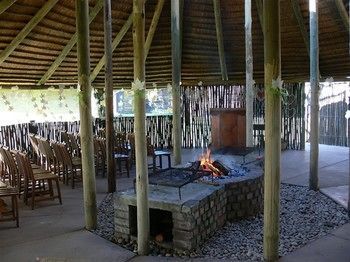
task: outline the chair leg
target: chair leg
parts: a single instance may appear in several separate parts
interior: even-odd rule
[[[53,201],[54,198],[54,196],[52,182],[51,180],[48,180],[49,189],[50,195]]]
[[[128,179],[130,176],[130,170],[129,172],[130,167],[129,163],[129,159],[126,159],[125,163],[127,175]]]
[[[159,155],[159,165],[161,170],[162,168],[163,165],[162,164],[162,155]]]
[[[156,157],[154,156],[152,157],[153,161],[153,174],[157,173],[156,172]]]
[[[169,170],[171,167],[171,157],[172,156],[168,155],[168,164]]]
[[[15,206],[13,208],[15,209],[16,219],[16,226],[19,227],[19,217],[18,206],[17,195],[15,195],[14,198],[14,202]]]
[[[62,205],[61,193],[60,188],[59,182],[58,178],[56,179],[55,179],[57,190],[59,201],[60,204]]]
[[[35,189],[36,185],[35,187],[36,182],[37,181],[33,180],[32,185],[32,190],[31,194],[32,192],[31,201],[31,207],[33,211],[34,209],[35,194]]]

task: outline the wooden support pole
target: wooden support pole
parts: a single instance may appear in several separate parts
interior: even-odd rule
[[[349,153],[349,180],[348,197],[348,214],[350,218],[350,115],[348,119],[347,118],[348,132],[348,139],[347,143],[348,141]],[[350,96],[348,99],[348,112],[350,112]],[[349,11],[350,13],[350,10]]]
[[[246,147],[253,147],[253,112],[254,94],[253,90],[254,86],[253,77],[253,60],[252,37],[252,25],[251,4],[251,0],[245,0],[245,39],[246,61]]]
[[[16,2],[16,0],[2,0],[0,3],[0,14],[1,14],[7,10],[10,6]]]
[[[19,45],[32,30],[45,16],[55,5],[58,1],[59,0],[48,0],[35,15],[25,26],[17,35],[5,49],[1,52],[0,57],[0,65],[4,62]]]
[[[224,43],[222,26],[221,15],[221,11],[220,0],[213,0],[214,13],[215,17],[215,22],[217,39],[218,49],[220,61],[222,80],[228,80],[228,77],[226,63],[224,47]]]
[[[175,165],[181,164],[181,152],[182,140],[181,117],[181,105],[180,92],[181,70],[181,54],[180,52],[181,48],[180,17],[180,5],[178,0],[171,0],[171,32],[172,54],[172,86],[173,120],[173,149],[174,161]]]
[[[147,58],[151,45],[153,39],[158,23],[160,16],[161,15],[164,3],[164,0],[158,0],[158,1],[154,14],[149,30],[147,36],[145,44],[145,59]]]
[[[60,54],[51,65],[50,67],[39,81],[38,81],[37,85],[42,85],[46,83],[49,78],[53,75],[56,70],[61,64],[65,58],[77,42],[78,35],[77,31],[71,38],[64,48]],[[91,23],[103,7],[103,0],[97,0],[97,1],[91,12],[89,16],[89,24]]]
[[[349,24],[349,17],[345,6],[344,5],[343,0],[335,0],[335,3],[340,16],[342,20],[344,26],[347,31],[349,32],[350,27]]]
[[[264,60],[265,82],[265,125],[266,129],[265,142],[265,166],[264,189],[264,257],[265,261],[278,261],[279,226],[280,184],[280,163],[281,141],[281,99],[280,94],[275,91],[282,87],[281,78],[280,45],[280,0],[264,1],[263,11],[264,23]]]
[[[108,187],[108,192],[111,193],[116,191],[115,161],[114,156],[114,143],[115,139],[113,119],[114,119],[113,114],[113,67],[112,58],[113,54],[112,47],[112,28],[111,5],[111,0],[104,0],[104,42],[106,62],[105,67],[105,89],[106,119],[106,147],[107,165]]]
[[[133,14],[131,14],[123,26],[113,40],[112,45],[112,53],[113,53],[131,26],[133,21]],[[91,82],[93,82],[96,78],[99,73],[102,69],[105,64],[106,60],[106,58],[105,53],[101,59],[100,59],[98,63],[94,69],[91,74]]]
[[[78,81],[80,86],[79,97],[80,123],[81,146],[82,154],[83,189],[84,193],[84,201],[85,225],[88,230],[95,229],[97,225],[96,189],[95,180],[94,152],[93,145],[92,123],[91,106],[91,96],[90,73],[90,59],[89,36],[89,26],[88,13],[89,9],[88,0],[76,0],[76,7],[77,39],[78,72]]]
[[[319,189],[318,172],[319,146],[319,56],[318,33],[318,7],[317,0],[309,0],[310,24],[310,77],[311,99],[311,108],[310,131],[310,164],[309,185],[310,189],[315,191]]]
[[[134,92],[134,116],[135,138],[136,166],[136,183],[137,205],[137,221],[138,255],[147,255],[149,251],[149,242],[150,228],[149,219],[148,196],[148,181],[147,156],[145,122],[146,115],[145,110],[145,41],[144,37],[145,33],[145,13],[144,0],[133,0],[133,36],[134,58],[134,81],[132,85],[132,88]]]

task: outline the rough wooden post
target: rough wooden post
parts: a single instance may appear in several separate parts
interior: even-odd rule
[[[180,92],[181,70],[181,52],[180,54],[181,47],[180,18],[180,5],[178,0],[171,0],[171,26],[172,60],[172,86],[173,120],[173,147],[174,161],[175,165],[180,164],[181,162],[182,129],[181,128],[181,105]]]
[[[319,79],[319,57],[318,34],[318,11],[317,0],[309,0],[310,24],[310,77],[311,99],[311,108],[310,131],[310,165],[309,186],[311,190],[319,190],[318,171],[319,145]]]
[[[348,127],[348,139],[347,143],[348,141],[349,153],[349,171],[350,169],[350,98],[349,96],[348,103],[347,119]],[[350,218],[350,171],[349,174],[349,183],[348,200],[348,214]]]
[[[113,69],[112,58],[113,54],[112,47],[112,35],[111,0],[104,0],[104,41],[106,62],[105,63],[105,89],[106,119],[106,148],[107,164],[108,186],[108,192],[111,193],[116,191],[115,163],[114,156],[114,136],[113,113]]]
[[[134,58],[134,81],[132,84],[132,88],[134,92],[134,109],[135,141],[136,163],[136,186],[137,202],[138,254],[141,255],[147,255],[149,251],[149,236],[150,232],[148,200],[148,180],[146,139],[145,122],[146,117],[145,112],[145,47],[144,49],[145,41],[144,37],[145,33],[145,25],[144,0],[133,0],[133,36]]]
[[[264,31],[264,60],[265,82],[265,125],[266,129],[265,144],[265,166],[264,189],[264,257],[265,261],[278,261],[279,226],[279,208],[280,186],[280,174],[281,128],[281,98],[278,89],[282,88],[280,61],[280,0],[264,1],[263,11]]]
[[[90,230],[97,228],[97,217],[96,196],[95,175],[94,158],[93,141],[92,126],[91,103],[90,67],[89,31],[89,9],[88,0],[76,0],[76,18],[78,38],[77,45],[78,67],[78,80],[80,88],[79,95],[80,125],[81,144],[82,154],[83,189],[84,193],[84,207],[86,228]]]
[[[253,109],[254,97],[253,90],[254,86],[253,77],[253,60],[252,37],[252,27],[251,4],[251,0],[245,0],[245,39],[246,61],[246,147],[253,147]]]

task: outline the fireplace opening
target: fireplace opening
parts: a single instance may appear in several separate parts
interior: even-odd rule
[[[173,241],[173,233],[172,235],[173,225],[172,212],[164,210],[156,209],[149,209],[150,221],[150,233],[151,239],[155,240],[159,243],[168,243]],[[137,210],[136,206],[129,206],[130,232],[132,236],[137,237]]]

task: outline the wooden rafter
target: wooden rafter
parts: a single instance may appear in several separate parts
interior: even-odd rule
[[[263,25],[263,5],[262,0],[256,0],[257,13],[258,13],[260,24],[263,32],[264,34]]]
[[[293,9],[294,15],[296,19],[305,44],[308,53],[310,56],[310,45],[309,36],[304,23],[304,19],[301,11],[300,6],[297,0],[291,0],[292,7]]]
[[[221,13],[220,0],[213,0],[214,11],[215,19],[216,31],[218,47],[220,62],[221,72],[222,76],[222,80],[228,80],[228,77],[226,63],[224,47],[223,32],[222,28]]]
[[[0,14],[1,14],[9,8],[12,4],[16,2],[16,0],[2,0],[0,3]]]
[[[112,43],[112,52],[115,50],[125,35],[131,26],[133,21],[133,14],[131,14],[128,19],[123,26],[119,32],[114,39]],[[96,78],[99,73],[102,69],[105,64],[106,60],[106,56],[104,54],[96,66],[91,74],[91,82],[93,82]]]
[[[4,62],[19,45],[32,30],[45,16],[53,7],[58,1],[59,0],[48,0],[42,7],[35,15],[25,26],[11,42],[1,53],[0,56],[0,65]]]
[[[47,81],[54,73],[63,61],[74,46],[77,43],[78,37],[77,31],[71,38],[67,44],[63,49],[61,53],[52,64],[45,74],[43,76],[38,82],[37,84],[40,85],[45,84]],[[91,23],[103,7],[103,2],[102,0],[98,0],[89,15],[89,23]]]
[[[335,3],[340,16],[345,27],[348,32],[349,30],[349,17],[345,6],[342,0],[335,0]]]
[[[147,58],[151,45],[153,39],[158,23],[164,4],[164,0],[158,0],[158,1],[154,14],[149,30],[147,36],[145,44],[145,59]]]

